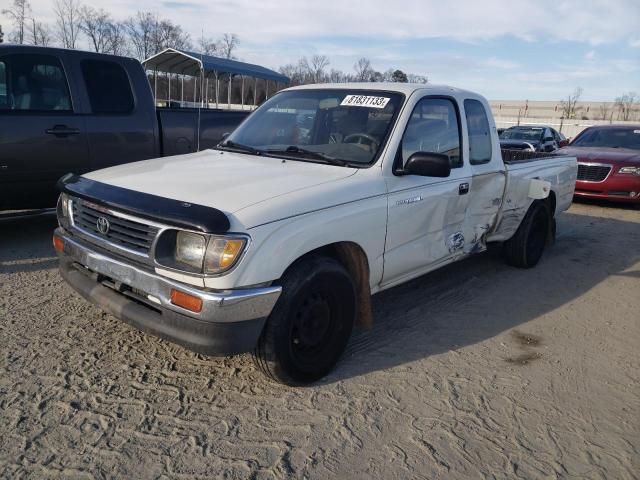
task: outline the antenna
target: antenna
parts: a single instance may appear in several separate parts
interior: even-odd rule
[[[200,142],[201,120],[201,111],[203,107],[204,97],[203,93],[204,77],[204,71],[203,54],[202,50],[203,46],[202,44],[200,47],[200,65],[201,87],[201,104],[198,108],[197,136],[197,151],[200,151]],[[201,34],[203,40],[204,38],[204,31],[205,30],[201,29]],[[197,87],[194,85],[194,89]]]

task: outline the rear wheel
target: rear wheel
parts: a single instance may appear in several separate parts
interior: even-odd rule
[[[316,381],[330,372],[339,359],[347,345],[353,326],[356,308],[355,288],[352,279],[340,263],[330,258],[322,257],[312,257],[293,265],[282,278],[283,291],[267,322],[253,355],[256,366],[268,377],[278,382],[290,385],[299,385]]]
[[[512,238],[506,241],[504,245],[507,262],[511,265],[521,268],[530,268],[535,266],[540,259],[544,251],[546,245],[550,240],[550,228],[553,228],[551,216],[547,207],[544,203],[536,202],[530,208],[518,229]]]

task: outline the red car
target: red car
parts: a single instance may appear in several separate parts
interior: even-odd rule
[[[578,172],[575,193],[576,197],[598,198],[614,201],[640,204],[640,124],[638,125],[607,125],[590,127],[581,132],[568,146],[560,149],[561,154],[576,156],[578,160]]]

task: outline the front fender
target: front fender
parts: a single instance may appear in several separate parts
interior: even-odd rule
[[[327,245],[340,242],[352,242],[360,246],[367,256],[370,272],[370,284],[373,291],[382,278],[383,258],[387,217],[387,199],[385,194],[371,197],[281,220],[252,228],[248,232],[252,239],[250,247],[242,261],[230,275],[207,279],[204,284],[210,288],[221,289],[255,285],[278,280],[292,263],[307,253]]]

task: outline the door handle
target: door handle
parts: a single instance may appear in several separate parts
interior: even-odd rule
[[[469,191],[469,183],[461,183],[459,186],[459,195],[464,195],[468,193]]]
[[[65,137],[71,135],[76,135],[80,133],[80,129],[76,128],[71,128],[65,125],[56,125],[53,127],[45,130],[46,134],[54,135],[60,137]]]

